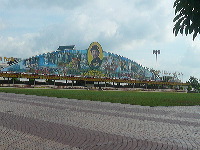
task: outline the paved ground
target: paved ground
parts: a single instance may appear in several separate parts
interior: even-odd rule
[[[186,107],[147,107],[116,104],[97,102],[72,100],[61,98],[54,98],[35,96],[31,96],[20,94],[12,94],[0,93],[0,150],[69,150],[76,150],[80,149],[89,150],[155,150],[185,150],[187,149],[196,150],[200,149],[200,106]]]

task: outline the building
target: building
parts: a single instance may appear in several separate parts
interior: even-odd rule
[[[17,63],[11,65],[3,69],[2,72],[28,73],[48,75],[54,75],[73,76],[90,77],[124,79],[128,79],[149,80],[154,78],[153,74],[147,69],[134,61],[119,55],[104,51],[101,46],[98,42],[94,42],[90,44],[89,49],[79,50],[75,50],[75,45],[65,46],[60,46],[56,51],[45,53],[25,59],[24,59]]]

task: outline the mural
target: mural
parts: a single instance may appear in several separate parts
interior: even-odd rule
[[[134,79],[138,79],[142,80],[145,79],[149,79],[153,77],[153,74],[148,70],[143,67],[137,63],[129,59],[116,54],[111,53],[103,51],[101,45],[97,42],[92,42],[87,50],[71,50],[73,49],[67,50],[67,49],[55,51],[31,57],[27,59],[22,60],[19,62],[2,70],[4,72],[30,73],[38,74],[51,75],[77,76],[92,77],[104,77],[113,78]]]

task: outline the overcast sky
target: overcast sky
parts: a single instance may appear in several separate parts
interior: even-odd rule
[[[25,58],[42,53],[56,50],[59,45],[76,45],[76,49],[87,49],[90,43],[95,41],[100,43],[104,51],[114,53],[131,59],[141,64],[146,67],[153,68],[170,72],[179,72],[184,74],[182,78],[186,82],[191,75],[200,78],[200,40],[198,36],[193,42],[191,35],[187,36],[178,35],[176,38],[173,33],[173,25],[174,11],[173,6],[174,0],[115,0],[56,0],[52,1],[48,0],[0,0],[0,55],[4,57],[14,57]],[[157,64],[155,57],[151,51],[160,49],[161,53],[158,57]]]

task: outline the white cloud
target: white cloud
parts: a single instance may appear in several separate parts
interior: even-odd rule
[[[10,37],[12,36],[6,37],[2,37],[1,35],[0,39],[1,51],[1,56],[12,57],[24,58],[29,57],[35,53],[32,48],[33,48],[32,41],[33,37],[35,37],[34,33],[33,35],[31,35],[27,34],[20,37]]]
[[[73,9],[82,5],[88,4],[87,3],[91,0],[72,0],[74,1],[68,0],[51,1],[47,0],[1,0],[1,8],[11,9],[15,8],[14,9],[18,7],[22,8],[33,9],[50,9],[60,7],[58,8],[67,9]]]
[[[5,29],[6,28],[6,24],[1,20],[0,21],[0,31]]]
[[[181,62],[184,66],[192,68],[194,68],[198,69],[200,67],[199,63],[200,65],[200,48],[199,44],[200,40],[199,38],[196,38],[195,41],[192,41],[192,39],[188,40],[187,40],[189,47],[188,45],[187,50],[184,55],[182,59],[182,62]],[[200,75],[199,76],[200,78]]]

